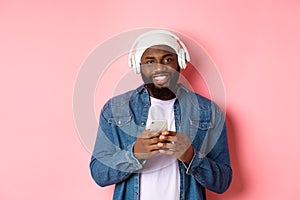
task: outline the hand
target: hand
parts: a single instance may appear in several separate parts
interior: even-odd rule
[[[159,137],[160,133],[154,133],[149,131],[151,130],[144,130],[138,137],[134,145],[133,150],[134,155],[138,160],[150,158],[159,153],[159,149],[160,149],[157,145],[157,144],[159,141]]]
[[[193,157],[194,153],[193,147],[191,145],[190,140],[188,136],[184,134],[170,131],[165,131],[164,133],[163,131],[159,137],[159,143],[156,145],[161,148],[160,149],[159,151],[160,153],[169,155],[174,156],[180,160],[181,161],[186,163],[188,165]]]

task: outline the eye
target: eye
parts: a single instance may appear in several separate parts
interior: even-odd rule
[[[164,59],[163,62],[165,64],[171,63],[173,60],[173,58],[172,57],[168,57]]]
[[[149,59],[147,60],[146,60],[141,64],[147,67],[153,67],[155,63],[155,60]]]
[[[151,64],[154,64],[154,60],[148,60],[144,63],[149,65]]]

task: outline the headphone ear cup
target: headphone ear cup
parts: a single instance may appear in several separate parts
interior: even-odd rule
[[[130,60],[130,66],[135,72],[134,63],[134,59],[132,54],[129,60]]]
[[[186,58],[184,49],[180,48],[182,49],[179,49],[178,53],[177,57],[178,55],[178,62],[179,66],[181,69],[185,69],[186,67]]]
[[[140,62],[137,58],[136,60],[136,56],[134,54],[134,70],[136,74],[139,74],[140,72]]]
[[[131,62],[132,69],[133,69],[135,73],[139,73],[138,70],[139,72],[138,67],[136,61],[135,54],[133,54],[130,60]]]

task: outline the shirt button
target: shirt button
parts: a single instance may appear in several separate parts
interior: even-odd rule
[[[145,125],[145,124],[144,120],[142,123],[141,121],[141,125]]]

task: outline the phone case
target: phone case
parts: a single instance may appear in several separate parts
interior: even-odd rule
[[[168,129],[167,120],[154,120],[150,123],[150,127],[149,128],[152,133],[159,132],[167,131]]]

